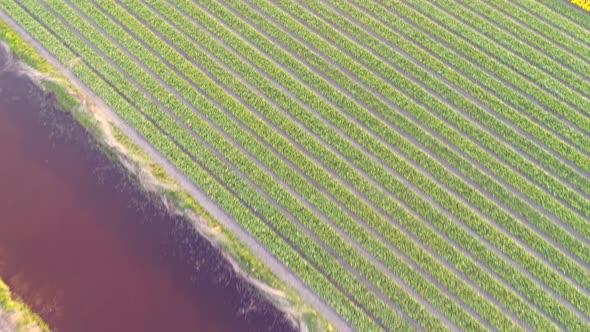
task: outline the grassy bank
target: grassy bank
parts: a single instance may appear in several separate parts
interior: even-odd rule
[[[586,0],[572,0],[572,4],[573,3],[588,11],[590,11],[590,1]]]
[[[50,332],[51,330],[43,320],[39,316],[32,312],[30,308],[25,304],[14,299],[11,295],[9,287],[0,279],[0,311],[4,312],[12,318],[13,316],[17,330],[18,331],[39,331]]]

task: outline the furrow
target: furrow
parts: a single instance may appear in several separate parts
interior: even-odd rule
[[[568,83],[560,78],[556,77],[542,68],[531,67],[527,62],[523,62],[526,66],[516,66],[505,60],[502,60],[503,65],[510,67],[518,71],[518,75],[537,84],[541,84],[540,88],[545,89],[550,94],[575,107],[580,107],[573,104],[569,99],[576,98],[577,94],[569,92],[572,89],[579,93],[585,93],[576,84],[572,87],[564,87]],[[482,49],[482,45],[473,44],[473,47],[481,49],[482,52],[487,54],[483,57],[478,58],[478,63],[483,63],[487,62],[488,66],[495,62],[494,57],[500,55],[497,51],[497,49],[487,50]],[[447,46],[454,48],[457,53],[468,61],[474,61],[464,56],[462,49],[469,50],[471,46],[446,42]],[[569,113],[570,118],[572,116],[582,117],[582,114]],[[457,36],[452,36],[458,40],[465,40],[465,37]],[[503,79],[510,79],[510,77],[505,74]],[[531,74],[540,71],[537,75],[531,76]],[[555,81],[558,85],[547,83]],[[435,38],[432,34],[428,33],[429,37]],[[523,68],[532,69],[524,72]],[[572,118],[571,121],[575,124],[575,118]],[[585,118],[580,118],[584,121],[588,120]],[[492,72],[483,69],[488,73]],[[440,26],[439,28],[447,29]],[[508,52],[510,50],[504,49]],[[469,73],[469,71],[464,72]]]
[[[502,70],[503,78],[499,78],[496,73],[492,73],[486,68],[482,68],[486,73],[513,88],[524,92],[522,82],[527,86],[527,94],[522,96],[529,102],[539,107],[546,112],[550,112],[561,121],[565,121],[568,127],[581,127],[588,128],[588,119],[573,111],[567,109],[564,111],[564,106],[559,103],[564,103],[571,108],[575,109],[588,102],[588,98],[579,99],[581,96],[575,93],[571,93],[570,90],[578,88],[575,85],[571,87],[565,87],[563,81],[557,79],[558,86],[548,85],[548,82],[554,81],[553,75],[546,75],[536,78],[530,76],[533,71],[523,71],[520,67],[511,66],[518,71],[517,76],[513,77],[509,76],[507,70]],[[537,90],[541,93],[560,99],[556,104],[553,100],[550,104],[544,105],[549,101],[545,98],[537,96]],[[537,124],[541,124],[550,120],[550,119],[543,118],[535,120]],[[461,54],[458,45],[447,45],[456,49]],[[512,106],[517,108],[521,107],[511,101]],[[524,81],[519,79],[515,81],[515,77],[522,77]],[[530,82],[539,87],[530,87]],[[477,80],[473,80],[474,84],[481,84]],[[568,128],[562,126],[558,132],[562,132],[563,128]],[[579,143],[581,148],[585,148],[583,143]],[[557,113],[556,108],[563,110]],[[577,100],[576,104],[571,100]],[[509,99],[504,102],[511,102]],[[514,76],[514,71],[510,73]],[[470,72],[465,71],[466,75]],[[579,93],[585,93],[580,90]],[[488,57],[487,61],[491,61]],[[509,84],[506,80],[510,80]]]
[[[432,14],[432,9],[425,9],[424,6],[429,5],[423,2],[416,4],[408,4],[407,7],[429,17],[434,21],[448,29],[452,30],[454,34],[461,36],[470,40],[471,44],[483,51],[485,44],[491,51],[486,52],[492,57],[496,57],[496,53],[500,51],[510,52],[510,49],[504,45],[498,44],[494,41],[490,42],[491,39],[487,37],[482,38],[480,34],[476,33],[478,30],[470,27],[466,21],[462,18],[453,13],[446,13],[452,18],[448,19],[441,15],[434,17]],[[552,154],[563,161],[565,157],[569,162],[569,166],[574,168],[579,172],[583,172],[588,175],[589,170],[581,160],[587,158],[586,154],[581,154],[571,146],[553,138],[552,135],[548,135],[541,130],[536,135],[530,132],[534,127],[528,129],[524,129],[531,125],[526,123],[524,119],[525,124],[520,124],[518,130],[522,132],[523,130],[527,132],[530,138],[542,142],[553,149]],[[511,66],[518,71],[522,68],[528,68],[532,65],[527,61],[522,61],[516,57],[507,57],[513,61],[519,60],[519,65],[517,66],[508,61],[504,61],[504,64]],[[510,121],[516,121],[521,117],[515,113],[510,116],[510,114],[505,114],[504,122],[509,125]],[[570,151],[560,153],[554,152],[563,149]],[[576,158],[583,158],[577,161]],[[512,126],[517,126],[513,122]],[[445,13],[439,10],[440,13]],[[393,2],[387,1],[391,4]],[[571,153],[569,157],[567,155]]]
[[[161,110],[167,113],[169,117],[173,119],[177,125],[187,132],[210,152],[214,157],[218,159],[253,188],[257,193],[268,201],[278,210],[284,215],[288,216],[291,222],[297,224],[302,231],[309,237],[338,260],[341,265],[348,266],[332,249],[328,247],[313,233],[283,207],[257,185],[242,171],[228,160],[222,153],[217,150],[207,142],[177,116],[166,106],[143,87],[131,76],[122,68],[94,45],[74,27],[44,2],[42,4],[52,11],[62,24],[70,26],[70,31],[80,39],[85,40],[85,44],[91,47],[91,49],[99,55],[111,66],[130,82],[144,95]],[[168,91],[180,100],[196,114],[200,113],[183,97],[174,90],[142,63],[122,47],[118,48],[133,60],[137,66],[141,68]],[[256,165],[268,172],[268,169],[247,152],[226,133],[217,128],[224,140],[229,141],[236,149],[240,149],[243,153],[253,160]],[[174,143],[183,150],[185,154],[190,155],[191,153],[187,149],[177,142]],[[274,175],[275,180],[285,186],[285,182]],[[238,198],[240,196],[233,190],[227,187],[225,188],[231,192]],[[97,28],[98,32],[104,35],[104,30]],[[348,268],[350,273],[355,274],[359,273]],[[244,205],[251,206],[248,204],[243,202]],[[173,142],[174,139],[168,136]],[[161,128],[161,132],[166,133]],[[212,177],[217,177],[213,173]],[[217,179],[222,185],[224,184]]]
[[[270,7],[266,9],[264,10],[271,10]],[[284,23],[284,19],[285,18],[281,19]],[[542,277],[544,275],[540,274],[542,275],[538,275]],[[566,296],[567,296],[567,295],[566,294]]]
[[[104,99],[118,125],[169,166],[221,222],[271,267],[255,270],[255,279],[276,271],[273,284],[290,281],[305,300],[340,329],[367,331],[457,331],[590,330],[590,155],[590,38],[581,31],[589,24],[575,8],[544,1],[520,0],[513,4],[495,0],[481,6],[467,2],[399,0],[372,2],[336,0],[91,0],[0,0],[0,16],[62,71],[91,96]]]
[[[549,10],[549,8],[552,8],[554,12],[558,13],[566,19],[576,23],[577,25],[582,26],[590,27],[587,20],[588,14],[572,3],[568,3],[569,6],[561,6],[561,4],[550,1],[538,1],[538,5],[545,7]]]
[[[588,188],[586,187],[581,187],[584,188]]]
[[[524,52],[518,53],[520,56],[531,60],[531,55],[536,54],[540,55],[545,54],[544,56],[548,62],[541,61],[545,66],[558,68],[564,65],[563,62],[567,62],[569,69],[564,72],[570,72],[573,70],[578,77],[584,80],[584,86],[588,85],[588,79],[587,74],[583,69],[577,68],[580,66],[585,67],[589,66],[585,63],[576,65],[570,62],[577,60],[572,57],[563,57],[558,59],[554,59],[546,54],[549,54],[543,50],[543,48],[536,45],[531,45],[529,40],[517,42],[520,48],[530,48],[529,52]],[[473,12],[473,10],[465,9],[466,10],[478,19],[486,22],[497,31],[506,36],[508,40],[519,41],[519,35],[522,39],[524,37],[520,34],[515,34],[513,31],[509,32],[505,31],[507,25],[500,25],[488,17],[478,12]],[[511,49],[510,44],[505,44],[503,39],[499,39],[495,41],[509,49]],[[539,63],[540,58],[536,58],[535,62]],[[517,52],[521,50],[517,48],[512,51]],[[551,71],[554,73],[561,73],[558,69],[557,71]],[[545,47],[552,48],[551,45],[544,45]],[[554,50],[555,53],[560,53],[560,50]],[[465,17],[471,17],[473,16],[467,15]],[[490,34],[490,38],[492,38],[493,34]]]
[[[132,78],[128,77],[126,78],[130,79]],[[224,165],[224,167],[225,167],[225,166]]]
[[[519,192],[512,188],[512,184],[505,182],[504,179],[498,178],[497,174],[491,174],[487,174],[493,177],[493,178],[504,186],[508,188],[516,195],[520,198],[525,200],[529,204],[539,207],[537,204],[532,202],[529,197],[525,197]],[[549,216],[553,221],[557,223],[562,223],[561,220],[557,219],[554,215]],[[503,202],[510,201],[510,199],[503,195],[499,197],[501,197],[505,200]],[[470,162],[478,163],[472,160],[468,157],[465,158]],[[562,203],[567,203],[559,198],[558,198]],[[461,151],[456,152],[463,154],[465,153]],[[583,195],[583,193],[578,192],[578,194]],[[518,172],[518,170],[512,170]],[[482,169],[481,165],[479,168]],[[526,177],[528,176],[522,174]],[[548,189],[542,188],[546,190]],[[583,203],[583,205],[585,204],[587,203]],[[549,192],[546,193],[550,194]],[[490,195],[485,195],[488,196]]]

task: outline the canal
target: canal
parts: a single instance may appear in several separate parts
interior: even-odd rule
[[[83,128],[78,125],[69,114],[57,109],[51,95],[45,95],[29,80],[8,72],[2,72],[0,79],[0,276],[10,287],[14,295],[26,303],[47,322],[54,331],[72,332],[113,331],[292,331],[286,318],[233,272],[217,250],[201,237],[180,217],[168,214],[157,198],[145,193],[126,171],[106,157]]]

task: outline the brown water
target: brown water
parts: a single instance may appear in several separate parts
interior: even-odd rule
[[[234,274],[214,248],[192,231],[183,220],[163,212],[156,200],[143,193],[123,171],[100,152],[86,133],[67,114],[55,109],[51,97],[44,96],[28,81],[5,73],[0,75],[0,276],[12,289],[14,294],[28,304],[56,331],[101,331],[287,331],[291,329],[286,319]]]

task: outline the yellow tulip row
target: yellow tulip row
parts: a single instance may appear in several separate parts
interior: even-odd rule
[[[590,0],[572,0],[571,2],[588,11],[590,11]]]

